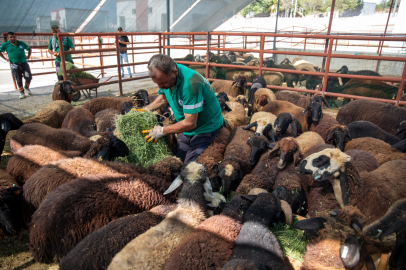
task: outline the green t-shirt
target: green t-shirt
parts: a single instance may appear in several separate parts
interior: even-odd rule
[[[11,41],[4,42],[0,47],[0,52],[7,52],[8,58],[10,59],[11,63],[23,63],[27,62],[25,52],[25,50],[30,50],[30,48],[26,43],[17,40],[17,45],[14,45],[9,42]]]
[[[185,118],[184,113],[189,114],[193,114],[198,113],[198,116],[196,128],[190,131],[184,132],[185,136],[191,136],[214,131],[220,128],[223,123],[223,119],[220,106],[213,89],[207,80],[195,71],[177,63],[177,68],[178,72],[176,85],[173,90],[160,88],[158,94],[165,95],[177,121],[181,121]]]
[[[62,37],[64,51],[68,51],[69,49],[74,48],[74,44],[73,43],[69,37]],[[73,62],[71,54],[66,54],[65,57],[65,61],[71,61]],[[49,42],[48,50],[53,50],[52,41],[54,37],[52,37]],[[53,51],[58,52],[60,51],[59,44],[58,40],[56,40],[56,45],[57,43],[56,49]],[[56,59],[54,59],[58,62],[61,62],[61,60],[60,56],[56,56]]]

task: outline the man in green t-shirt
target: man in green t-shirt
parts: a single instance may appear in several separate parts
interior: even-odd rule
[[[151,130],[145,131],[142,133],[149,133],[146,137],[148,141],[157,140],[161,137],[168,134],[178,134],[177,138],[178,148],[177,156],[186,164],[192,161],[197,161],[198,157],[210,143],[214,140],[223,124],[223,119],[220,105],[217,99],[214,91],[208,81],[195,71],[173,61],[169,56],[161,54],[157,54],[150,59],[148,65],[149,75],[154,82],[159,86],[158,96],[150,105],[146,106],[145,110],[153,110],[158,108],[166,99],[170,106],[178,123],[166,127],[156,126]]]
[[[28,64],[26,58],[28,58],[30,58],[31,53],[31,49],[26,43],[17,40],[14,32],[8,32],[7,35],[8,41],[3,43],[0,47],[0,57],[4,59],[9,62],[12,72],[13,76],[15,79],[20,92],[19,99],[25,98],[25,90],[29,96],[32,94],[29,88],[30,83],[32,79],[32,75]],[[3,54],[3,52],[7,52],[8,60]],[[26,80],[23,88],[22,77]],[[25,54],[25,50],[29,51],[27,57]]]
[[[48,48],[48,52],[52,55],[56,57],[55,61],[56,73],[58,75],[60,68],[60,63],[61,63],[59,43],[58,41],[57,34],[61,32],[58,25],[52,25],[51,29],[53,33],[53,37],[50,39]],[[70,38],[68,37],[62,37],[63,47],[63,51],[68,51],[74,49],[74,45]],[[69,62],[73,64],[72,56],[71,54],[67,54],[66,56],[65,54],[65,61]],[[61,80],[62,79],[58,77],[59,80]]]

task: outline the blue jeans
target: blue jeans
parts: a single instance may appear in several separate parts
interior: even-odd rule
[[[124,53],[120,53],[120,64],[128,64],[128,56],[126,52]],[[130,66],[127,67],[128,73],[131,77],[132,76],[130,68]],[[125,68],[121,67],[121,75],[124,76],[124,69]]]

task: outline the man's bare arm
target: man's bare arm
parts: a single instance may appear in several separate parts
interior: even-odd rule
[[[163,95],[158,95],[158,96],[153,102],[146,106],[145,107],[149,110],[151,111],[159,109],[159,108],[167,102],[166,97]]]
[[[0,52],[0,57],[7,61],[9,61],[9,59],[8,59],[4,56],[2,52]]]
[[[31,47],[28,51],[27,59],[30,59],[31,54],[32,50]]]
[[[199,113],[194,113],[196,114],[183,114],[185,115],[185,119],[179,122],[169,126],[165,126],[163,130],[164,135],[169,134],[176,134],[195,129],[197,124],[198,114]]]

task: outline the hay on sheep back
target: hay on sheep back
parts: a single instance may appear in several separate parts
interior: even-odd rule
[[[116,122],[116,132],[118,132],[117,136],[125,142],[130,151],[130,154],[124,158],[120,158],[120,160],[128,163],[133,163],[137,165],[146,167],[162,160],[167,157],[172,155],[168,148],[167,144],[165,142],[164,138],[159,139],[156,144],[152,142],[148,143],[144,138],[145,134],[141,134],[141,131],[145,130],[149,130],[158,125],[157,119],[154,113],[150,112],[138,112],[132,111],[124,115],[118,115],[115,120]]]

